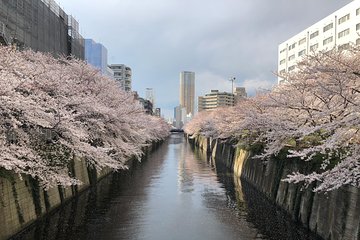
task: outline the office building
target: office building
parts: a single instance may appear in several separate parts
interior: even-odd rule
[[[234,94],[225,92],[220,92],[217,90],[211,90],[211,92],[210,93],[205,95],[206,96],[199,96],[198,99],[198,110],[199,112],[204,111],[211,111],[217,108],[221,107],[225,107],[234,106]]]
[[[155,93],[153,88],[146,88],[145,94],[145,98],[150,101],[151,101],[151,104],[152,102],[154,109],[155,107]]]
[[[330,50],[334,48],[340,49],[340,50],[348,48],[352,44],[360,45],[360,0],[355,0],[297,34],[279,45],[278,50],[278,71],[281,75],[292,71],[296,69],[296,65],[306,54],[310,54],[322,50]],[[279,83],[286,81],[280,78],[278,80]]]
[[[107,75],[108,67],[107,58],[108,60],[108,53],[106,48],[100,43],[95,42],[93,39],[85,39],[85,58],[86,62],[90,64],[101,71],[102,74]]]
[[[240,99],[245,98],[247,97],[247,93],[245,87],[237,87],[235,88],[234,97],[234,103],[235,105],[238,101],[239,102]]]
[[[184,71],[180,73],[180,106],[185,108],[186,110],[186,115],[194,116],[195,110],[194,112],[195,104],[195,72]]]
[[[112,71],[113,71],[115,80],[119,83],[120,88],[124,90],[125,91],[132,91],[132,72],[131,68],[123,64],[112,64],[109,66]]]
[[[79,33],[79,23],[71,16],[66,14],[54,0],[25,0],[27,1],[14,0],[8,1],[0,0],[0,43],[4,45],[15,45],[20,49],[30,48],[35,51],[52,53],[55,57],[61,55],[74,56],[80,59],[84,59],[84,40]]]
[[[186,108],[180,105],[174,108],[174,127],[178,129],[182,129],[185,124],[187,123],[187,119]]]

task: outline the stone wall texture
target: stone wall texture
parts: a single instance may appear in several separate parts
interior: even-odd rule
[[[252,185],[259,191],[266,195],[269,200],[273,202],[289,214],[294,221],[300,222],[306,227],[326,240],[360,240],[360,193],[359,189],[351,186],[347,186],[331,192],[325,193],[315,193],[311,190],[314,186],[305,189],[301,184],[290,184],[282,181],[290,172],[306,170],[305,162],[298,159],[287,159],[284,157],[280,157],[269,159],[266,163],[259,159],[251,157],[251,151],[237,147],[225,140],[214,140],[199,136],[188,140],[194,145],[205,151],[214,163],[218,165],[221,164],[233,170],[235,175],[240,177]]]

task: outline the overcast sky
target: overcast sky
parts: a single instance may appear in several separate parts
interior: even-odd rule
[[[352,0],[150,0],[56,0],[68,14],[72,15],[79,21],[81,34],[86,38],[91,38],[103,44],[108,50],[108,63],[122,63],[131,67],[133,72],[133,89],[145,97],[145,88],[154,88],[157,107],[161,107],[166,117],[172,116],[174,107],[179,104],[179,72],[184,71],[195,71],[196,95],[203,95],[213,89],[231,92],[231,86],[230,77],[236,77],[236,86],[244,86],[249,94],[253,95],[256,89],[262,88],[267,89],[276,83],[276,78],[273,73],[277,68],[278,57],[277,52],[278,44],[282,42],[350,2]]]

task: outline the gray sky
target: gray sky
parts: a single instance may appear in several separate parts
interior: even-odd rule
[[[86,38],[91,38],[103,44],[108,50],[108,63],[123,63],[131,67],[133,71],[133,89],[145,97],[145,88],[154,88],[157,106],[161,108],[166,117],[172,116],[174,107],[179,104],[179,72],[184,71],[194,71],[196,76],[196,95],[203,95],[213,89],[231,92],[231,86],[230,77],[236,77],[236,86],[245,86],[250,96],[259,88],[269,88],[276,83],[276,77],[272,74],[277,68],[278,57],[277,52],[278,44],[286,40],[292,36],[350,2],[351,0],[171,0],[104,0],[100,1],[86,0],[56,0],[67,13],[72,15],[79,21],[81,34]]]

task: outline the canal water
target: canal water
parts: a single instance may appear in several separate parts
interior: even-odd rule
[[[181,240],[204,239],[208,240],[231,239],[284,239],[288,240],[305,239],[317,239],[300,226],[294,223],[248,184],[233,176],[233,174],[220,166],[212,166],[207,159],[189,145],[181,134],[173,134],[167,141],[140,163],[134,163],[130,171],[124,171],[107,177],[100,182],[97,187],[83,193],[77,198],[71,201],[64,207],[38,222],[12,239],[82,239],[91,240],[108,239]]]

